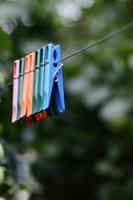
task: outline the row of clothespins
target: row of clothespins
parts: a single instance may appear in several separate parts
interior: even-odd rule
[[[63,82],[62,66],[60,45],[55,45],[50,43],[38,50],[27,55],[23,58],[14,61],[13,72],[13,88],[12,111],[12,122],[15,122],[21,118],[26,118],[28,122],[33,123],[36,121],[40,121],[41,119],[45,119],[54,115],[55,114],[61,113],[65,111],[64,89]]]

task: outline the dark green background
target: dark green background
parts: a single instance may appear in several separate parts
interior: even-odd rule
[[[62,200],[133,200],[133,87],[133,30],[130,30],[101,45],[95,47],[84,53],[65,61],[63,67],[66,105],[66,112],[60,115],[34,125],[30,126],[24,121],[20,121],[15,124],[11,124],[11,113],[12,87],[6,88],[0,91],[0,135],[5,151],[5,158],[2,164],[6,166],[5,178],[4,182],[0,185],[0,194],[8,200],[26,200],[29,198],[17,196],[24,192],[32,200],[51,200],[55,199]],[[103,36],[129,22],[133,20],[133,0],[127,0],[62,0],[4,0],[0,2],[0,86],[12,80],[12,66],[13,60],[17,59],[51,42],[60,44],[62,48],[63,57],[64,56]]]

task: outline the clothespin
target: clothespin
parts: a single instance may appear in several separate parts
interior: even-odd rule
[[[19,72],[18,87],[18,102],[17,100],[18,105],[17,108],[18,106],[17,113],[17,120],[20,119],[21,115],[21,109],[22,101],[22,97],[23,83],[24,69],[24,58],[22,58],[20,59]]]
[[[19,71],[19,66],[20,62],[21,61],[17,60],[14,62],[13,69],[13,92],[12,107],[12,122],[15,122],[17,119],[17,108],[18,94],[18,85]]]
[[[39,51],[36,51],[35,54],[35,60],[34,75],[34,83],[33,94],[33,98],[32,102],[33,100],[32,110],[32,114],[36,113],[37,111],[37,105],[38,95],[38,91],[39,77]]]
[[[30,60],[29,63],[29,67],[28,72],[29,70],[28,77],[28,83],[27,88],[28,86],[27,91],[27,111],[26,116],[30,116],[32,113],[32,103],[33,95],[34,79],[34,75],[35,59],[35,52],[33,52],[28,55],[29,56],[28,59]]]
[[[50,101],[52,97],[52,91],[55,98],[55,102],[57,110],[59,113],[64,112],[65,108],[64,94],[63,79],[62,69],[61,66],[62,66],[61,59],[60,45],[58,45],[48,44],[45,49],[45,62],[47,63],[45,66],[44,87],[44,91],[43,106],[43,110],[44,110],[48,109],[50,105]]]
[[[24,72],[23,86],[22,95],[22,102],[21,113],[21,117],[22,117],[26,116],[27,108],[27,93],[29,85],[28,84],[28,74],[30,70],[30,56],[28,55],[26,56],[25,57]]]
[[[44,73],[45,69],[45,47],[42,47],[42,48],[38,50],[38,60],[39,74],[38,83],[38,87],[37,98],[38,96],[37,103],[37,112],[43,111],[42,110],[43,106],[43,102],[44,90],[43,91],[44,85],[44,75],[45,71]]]
[[[53,102],[56,102],[55,112],[57,115],[57,111],[59,113],[61,113],[65,111],[65,107],[64,92],[63,75],[62,71],[62,67],[63,65],[61,61],[61,54],[60,45],[56,45],[54,49],[54,63],[55,71],[53,76],[54,82],[53,97],[54,95],[55,101]]]

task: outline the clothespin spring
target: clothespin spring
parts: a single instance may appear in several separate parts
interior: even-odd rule
[[[54,74],[53,77],[54,81],[57,82],[58,82],[58,78],[57,74],[60,69],[62,68],[63,64],[63,62],[57,69]]]

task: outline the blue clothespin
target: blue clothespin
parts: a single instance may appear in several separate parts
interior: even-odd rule
[[[65,111],[65,107],[64,92],[63,80],[62,67],[63,64],[61,62],[61,54],[60,45],[48,44],[45,48],[45,61],[47,64],[45,65],[44,72],[44,91],[43,106],[43,110],[45,110],[49,108],[51,99],[53,93],[54,97],[56,106],[58,112],[60,112],[60,113]]]

